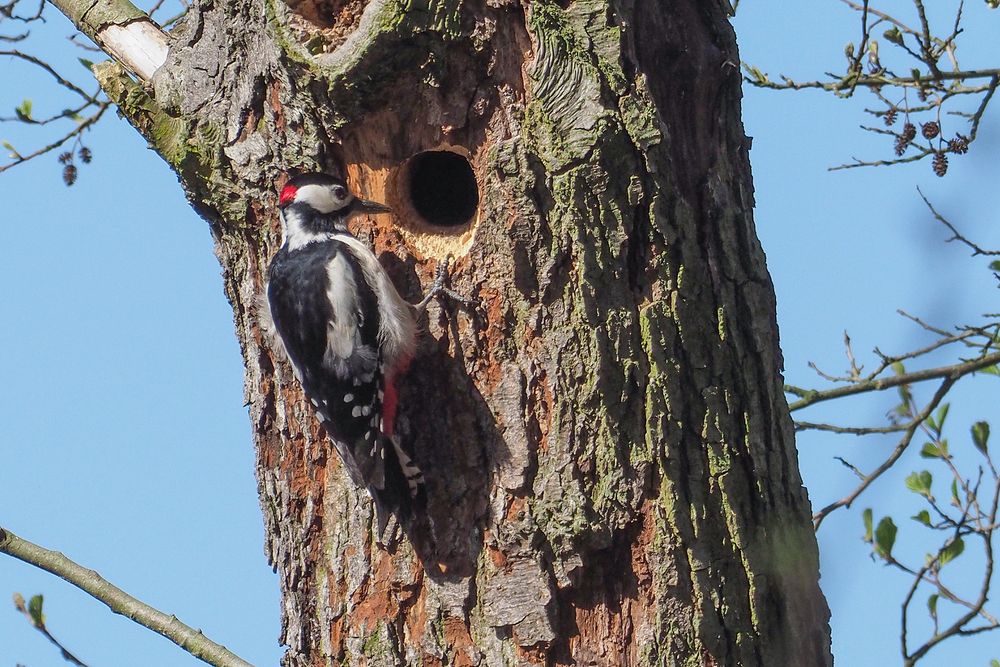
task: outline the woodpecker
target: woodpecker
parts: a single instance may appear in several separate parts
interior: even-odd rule
[[[292,177],[280,192],[279,210],[283,231],[282,245],[270,264],[266,292],[272,322],[305,393],[355,484],[368,487],[377,503],[381,534],[387,520],[386,510],[396,509],[418,495],[424,477],[393,431],[397,398],[395,380],[414,355],[418,329],[417,318],[434,294],[442,290],[447,263],[439,265],[437,278],[428,295],[417,305],[403,300],[372,250],[348,230],[348,221],[357,214],[390,212],[386,205],[354,196],[343,180],[326,174],[312,173]]]

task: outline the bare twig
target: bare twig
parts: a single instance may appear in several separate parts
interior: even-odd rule
[[[984,69],[941,72],[918,77],[893,77],[886,74],[864,75],[852,80],[847,77],[838,77],[831,74],[831,81],[812,80],[808,81],[796,81],[784,76],[782,82],[768,80],[762,81],[749,77],[744,77],[745,81],[759,88],[778,90],[820,89],[830,92],[841,92],[861,86],[878,88],[891,85],[913,88],[921,88],[930,82],[965,81],[980,79],[992,79],[1000,75],[1000,69],[990,68]],[[961,88],[959,92],[970,94],[985,92],[990,89],[990,83],[979,86]]]
[[[867,8],[868,12],[897,27],[904,32],[916,36],[918,33],[894,17],[886,13],[873,8]],[[841,0],[842,3],[858,11],[862,11],[866,8],[849,0]]]
[[[952,236],[945,241],[947,242],[958,241],[970,248],[973,251],[972,256],[982,255],[991,256],[1000,256],[1000,250],[986,250],[972,242],[959,232],[956,227],[938,212],[923,193],[918,186],[917,190],[920,196],[937,221],[946,226],[952,232]]]
[[[48,550],[18,537],[6,529],[0,528],[0,551],[56,575],[81,589],[105,604],[114,612],[125,616],[145,627],[166,637],[194,656],[216,667],[253,667],[222,646],[211,641],[200,632],[180,622],[176,617],[165,614],[136,599],[108,582],[93,570],[85,568],[70,560],[60,553]]]
[[[99,103],[97,112],[92,116],[79,123],[75,128],[59,139],[26,155],[17,154],[13,161],[6,164],[0,165],[0,173],[1,173],[13,167],[50,152],[62,146],[68,141],[77,137],[83,132],[100,120],[104,113],[110,106],[110,102]]]
[[[834,433],[860,436],[895,433],[904,431],[909,428],[910,423],[894,424],[882,427],[846,427],[823,423],[817,423],[801,421],[795,421],[795,431],[815,430]]]
[[[871,6],[870,0],[840,0],[843,4],[859,14],[861,41],[856,49],[851,42],[847,48],[848,63],[845,72],[826,72],[826,78],[802,81],[781,75],[774,80],[753,65],[745,64],[746,82],[757,87],[776,90],[820,89],[842,98],[852,98],[859,88],[867,90],[887,106],[882,110],[865,110],[883,119],[887,128],[893,125],[899,111],[905,112],[904,132],[863,126],[866,131],[893,136],[896,158],[862,159],[856,157],[830,170],[899,165],[931,158],[936,175],[944,176],[948,169],[948,153],[963,155],[975,140],[984,111],[990,102],[1000,79],[1000,68],[962,69],[957,54],[957,41],[963,30],[964,0],[958,0],[956,10],[946,32],[936,34],[922,0],[912,0],[919,25],[914,26],[887,12]],[[971,127],[967,135],[950,132],[946,135],[940,120],[948,115],[965,118]],[[950,109],[970,95],[979,97],[978,109]],[[917,115],[928,114],[932,117],[921,123],[926,145],[916,140]],[[904,92],[902,101],[892,102],[883,92],[884,88]],[[875,39],[873,32],[878,25],[890,25],[884,34],[884,42]],[[911,107],[905,95],[906,91],[915,92],[921,103]],[[942,69],[938,61],[947,55],[951,69]],[[867,73],[862,66],[862,59],[868,54]],[[889,43],[889,50],[879,47]],[[889,60],[883,61],[883,52]]]
[[[17,58],[39,67],[56,80],[58,84],[82,97],[85,100],[92,103],[97,103],[96,99],[71,82],[62,77],[52,66],[36,57],[18,50],[0,50],[0,56],[7,56]]]
[[[0,16],[12,20],[24,23],[29,23],[37,21],[44,22],[43,13],[45,5],[44,0],[39,0],[38,6],[34,14],[28,15],[19,15],[14,12],[15,8],[20,0],[13,0],[5,4],[0,5]]]
[[[876,391],[882,391],[903,385],[937,379],[948,379],[953,381],[982,369],[1000,363],[1000,351],[957,364],[907,373],[884,378],[877,378],[827,390],[807,392],[799,388],[786,386],[786,391],[803,397],[789,405],[789,409],[793,412],[817,403],[837,398]]]
[[[893,466],[910,445],[920,423],[930,416],[946,395],[956,380],[946,376],[924,409],[919,414],[914,416],[890,456],[871,473],[863,477],[863,481],[848,495],[824,507],[813,515],[814,527],[817,531],[823,520],[833,512],[842,507],[849,507],[872,483]]]

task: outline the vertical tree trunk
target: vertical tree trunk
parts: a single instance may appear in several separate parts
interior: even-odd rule
[[[210,221],[246,364],[246,391],[258,449],[258,478],[270,560],[281,576],[285,665],[830,665],[828,610],[818,587],[817,552],[782,388],[773,291],[753,225],[748,145],[741,126],[739,61],[724,2],[630,0],[470,1],[202,0],[173,33],[167,64],[142,88],[114,64],[99,67],[101,82],[127,117],[176,170],[195,208]],[[297,169],[345,172],[358,192],[393,205],[396,215],[360,223],[403,290],[415,300],[440,260],[453,254],[453,286],[483,302],[478,312],[432,307],[420,354],[402,383],[400,425],[428,479],[428,507],[387,548],[373,543],[371,500],[349,482],[285,362],[261,326],[260,300],[267,263],[279,244],[275,192],[284,172]],[[439,185],[451,195],[423,201]]]

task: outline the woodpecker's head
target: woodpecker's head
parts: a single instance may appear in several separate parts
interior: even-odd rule
[[[390,212],[390,208],[380,203],[355,197],[342,179],[327,174],[317,173],[306,173],[291,178],[280,192],[279,205],[286,241],[290,243],[307,242],[319,234],[337,231],[347,231],[347,221],[356,214]]]

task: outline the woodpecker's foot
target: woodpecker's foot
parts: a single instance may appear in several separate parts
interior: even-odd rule
[[[435,279],[424,298],[415,306],[418,311],[424,311],[429,303],[435,296],[444,295],[470,309],[477,304],[475,300],[464,296],[456,292],[445,286],[448,276],[448,270],[451,259],[451,255],[444,260],[438,263],[436,271]]]
[[[391,551],[399,542],[403,532],[398,517],[393,513],[388,512],[382,509],[381,513],[377,513],[377,521],[375,541],[383,550]]]

